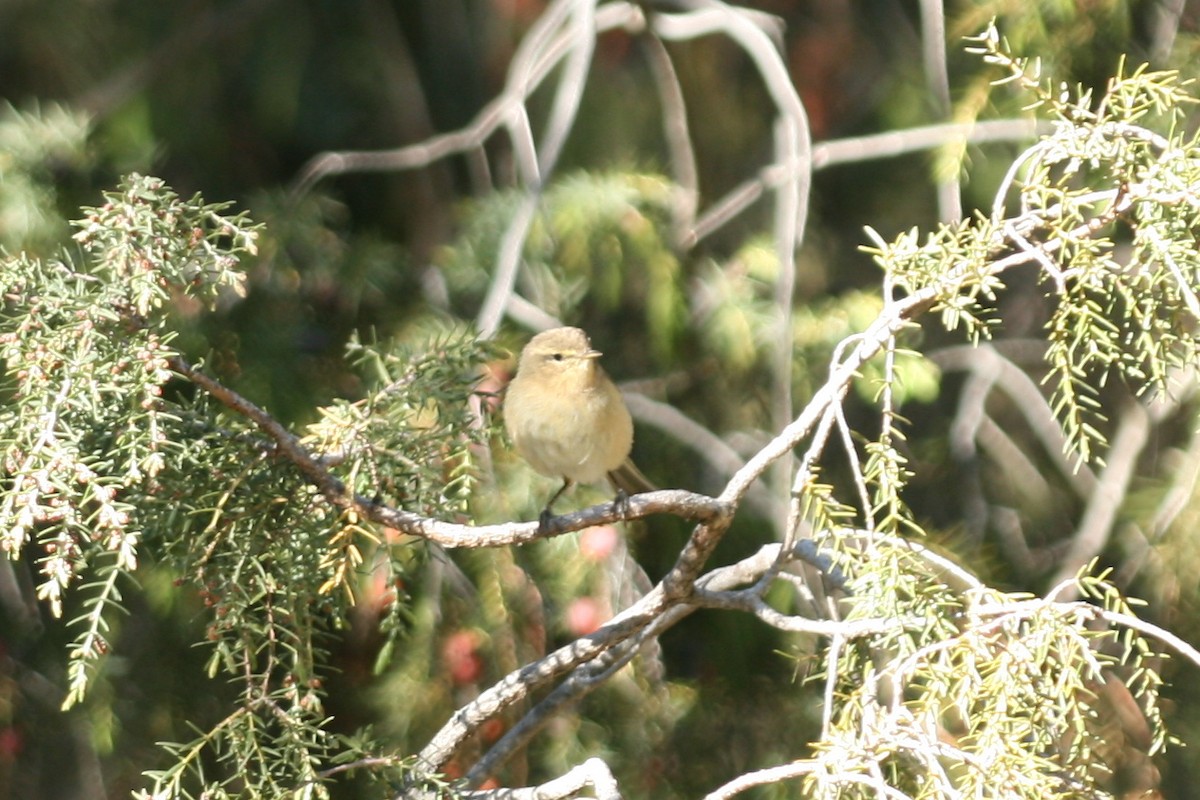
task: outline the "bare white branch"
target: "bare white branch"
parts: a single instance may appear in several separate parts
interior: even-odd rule
[[[561,800],[579,795],[582,791],[590,789],[595,800],[621,800],[622,796],[617,782],[607,764],[599,758],[589,758],[560,777],[537,786],[461,792],[454,795],[465,800]]]
[[[1015,410],[1020,413],[1042,446],[1044,454],[1051,458],[1060,476],[1082,497],[1091,496],[1097,478],[1086,464],[1076,465],[1065,456],[1066,440],[1044,393],[1028,373],[990,344],[983,344],[977,347],[960,346],[942,349],[930,354],[929,358],[943,370],[966,370],[982,381],[986,387],[1008,395]],[[987,425],[983,405],[986,395],[976,393],[971,395],[974,401],[970,406],[961,406],[960,419],[956,420],[952,429],[956,446],[966,453],[971,447],[966,437],[975,434],[986,436],[981,430]],[[999,437],[1008,438],[1004,431],[996,430],[990,440],[999,446]],[[1022,455],[1026,468],[1029,461]]]
[[[1119,424],[1106,456],[1106,465],[1092,494],[1056,576],[1055,581],[1065,581],[1073,576],[1101,551],[1111,535],[1115,518],[1126,496],[1137,466],[1138,460],[1150,439],[1154,427],[1178,408],[1179,398],[1163,394],[1144,401],[1129,404],[1122,412]]]
[[[673,234],[672,238],[676,246],[683,247],[685,234],[693,228],[700,197],[699,177],[695,154],[688,122],[686,102],[670,55],[660,38],[652,35],[643,37],[648,55],[648,60],[659,96],[662,109],[664,137],[669,155],[672,175],[675,185],[675,199],[671,206]]]
[[[940,119],[949,116],[951,109],[950,87],[945,44],[946,37],[944,4],[939,0],[920,0],[921,37],[926,84],[935,103],[935,110]],[[938,179],[937,186],[939,217],[943,222],[954,222],[962,218],[962,206],[960,182],[957,174]]]

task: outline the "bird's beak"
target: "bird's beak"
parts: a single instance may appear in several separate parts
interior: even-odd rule
[[[593,349],[589,349],[589,350],[581,354],[580,358],[589,359],[596,359],[602,356],[602,352]]]

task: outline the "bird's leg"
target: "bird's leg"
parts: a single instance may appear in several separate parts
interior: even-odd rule
[[[623,488],[618,488],[611,506],[614,513],[618,515],[623,521],[627,520],[630,510],[629,496]]]
[[[553,516],[552,509],[553,503],[574,484],[570,479],[564,479],[564,483],[554,495],[549,500],[539,516],[539,533],[547,533],[550,527],[549,523]]]

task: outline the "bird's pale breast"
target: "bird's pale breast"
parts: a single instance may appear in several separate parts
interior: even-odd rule
[[[537,472],[550,477],[566,478],[579,483],[596,483],[624,462],[632,444],[632,423],[617,390],[606,380],[591,387],[567,386],[564,381],[546,391],[544,385],[534,392],[519,377],[510,385],[506,411],[506,426],[516,448]]]

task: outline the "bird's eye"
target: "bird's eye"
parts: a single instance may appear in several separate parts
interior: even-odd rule
[[[560,352],[556,352],[551,355],[553,360],[560,362],[564,360],[564,354]]]

